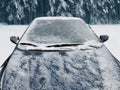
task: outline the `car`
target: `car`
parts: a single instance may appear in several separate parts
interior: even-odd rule
[[[100,37],[99,37],[95,34],[90,26],[91,25],[86,24],[82,19],[73,17],[39,17],[32,21],[30,25],[25,31],[21,37],[15,36],[11,36],[10,39],[16,46],[12,53],[5,62],[1,65],[0,80],[1,84],[0,85],[1,90],[120,90],[120,63],[111,53],[106,47],[103,43],[108,40],[110,36],[104,35],[100,35]]]

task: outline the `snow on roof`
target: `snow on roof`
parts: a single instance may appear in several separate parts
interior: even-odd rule
[[[78,20],[83,21],[81,18],[73,17],[39,17],[34,20]]]

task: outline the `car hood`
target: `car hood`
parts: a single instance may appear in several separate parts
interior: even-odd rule
[[[7,66],[4,72],[2,79],[2,89],[5,90],[9,90],[7,89],[14,90],[63,90],[110,90],[116,90],[120,89],[120,69],[119,65],[114,58],[105,47],[102,47],[98,49],[94,48],[89,50],[81,50],[63,51],[65,50],[59,51],[28,51],[16,49],[13,53]]]

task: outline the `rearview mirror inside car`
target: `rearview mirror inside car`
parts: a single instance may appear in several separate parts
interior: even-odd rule
[[[100,38],[101,42],[106,42],[109,38],[109,36],[107,35],[100,35]]]
[[[11,36],[10,39],[11,42],[15,44],[17,44],[19,39],[19,37],[17,36]]]

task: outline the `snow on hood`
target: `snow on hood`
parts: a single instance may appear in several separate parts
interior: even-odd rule
[[[120,86],[120,78],[118,74],[118,72],[120,68],[117,69],[117,67],[113,59],[107,51],[107,53],[105,48],[98,49],[94,49],[82,51],[83,50],[65,51],[22,51],[16,50],[11,58],[3,77],[3,84],[2,86],[3,90],[9,90],[7,89],[14,90],[63,90],[119,90]],[[107,72],[111,70],[113,74]],[[110,82],[107,83],[108,77]],[[107,63],[111,65],[111,67],[108,66]],[[106,53],[106,54],[102,55],[104,53]],[[111,85],[112,87],[109,86]],[[101,53],[102,50],[102,54]]]

